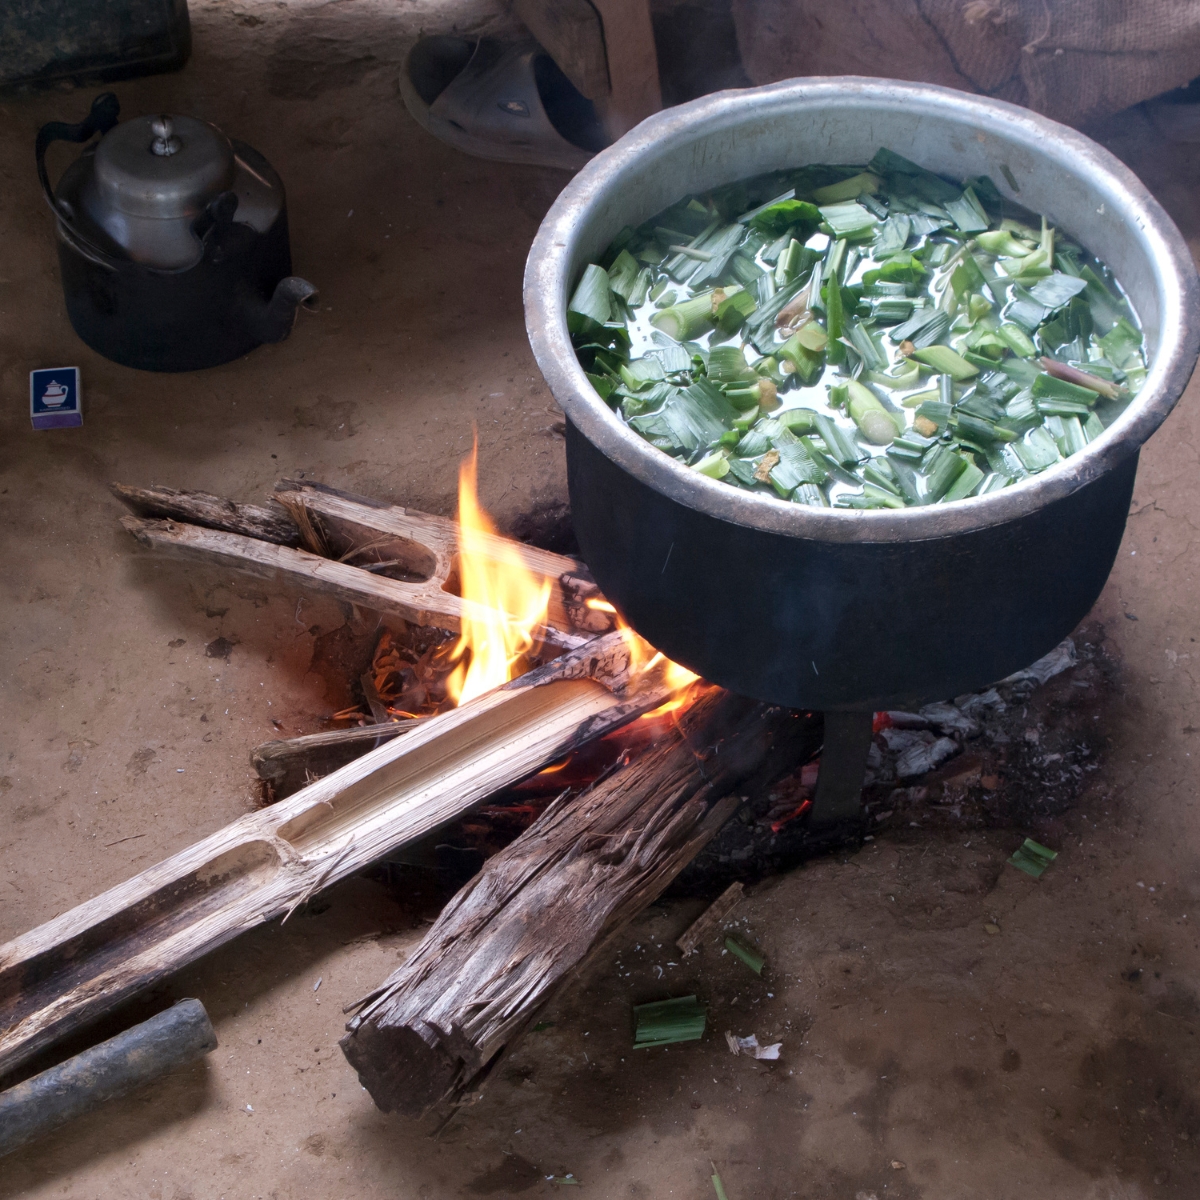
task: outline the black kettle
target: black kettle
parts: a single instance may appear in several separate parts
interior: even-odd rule
[[[76,125],[52,122],[40,129],[35,146],[39,179],[57,221],[58,250],[68,316],[77,334],[98,353],[125,366],[154,371],[190,371],[229,362],[265,342],[279,342],[290,334],[298,305],[315,309],[317,289],[292,274],[284,188],[277,174],[259,153],[207,123],[193,118],[163,115],[118,122],[119,102],[111,92],[95,99],[87,119]],[[68,167],[52,190],[45,165],[46,150],[53,141],[87,142],[95,134],[101,135]]]

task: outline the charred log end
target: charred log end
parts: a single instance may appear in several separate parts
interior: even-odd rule
[[[439,1043],[431,1046],[413,1028],[381,1026],[365,1020],[338,1043],[379,1110],[415,1119],[422,1117],[453,1088],[462,1075],[463,1060],[450,1057]]]

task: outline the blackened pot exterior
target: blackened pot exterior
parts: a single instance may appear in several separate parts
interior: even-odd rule
[[[1136,454],[1102,477],[1058,501],[999,527],[926,540],[834,543],[750,529],[697,511],[630,477],[567,422],[567,459],[573,523],[584,559],[614,605],[643,636],[670,658],[735,692],[786,705],[823,710],[895,709],[978,689],[1031,663],[1067,635],[1090,610],[1108,578],[1122,537],[1136,473]]]
[[[567,418],[567,464],[573,515],[581,549],[600,587],[635,629],[666,654],[715,682],[762,699],[822,710],[869,710],[944,698],[985,686],[1047,653],[1085,615],[1104,587],[1122,536],[1140,448],[1169,414],[1188,382],[1200,351],[1200,282],[1185,240],[1143,184],[1112,155],[1079,133],[1015,105],[928,85],[851,77],[796,80],[708,96],[651,117],[591,161],[564,190],[543,221],[528,258],[524,291],[528,333],[538,364]],[[1115,272],[1143,324],[1150,362],[1144,387],[1112,425],[1084,450],[1043,473],[982,497],[899,510],[853,511],[794,504],[713,481],[657,450],[625,425],[592,388],[575,355],[566,322],[566,300],[584,269],[626,224],[639,224],[683,196],[771,170],[817,162],[864,163],[882,145],[950,177],[989,175],[1005,196],[1037,212],[1099,254]]]

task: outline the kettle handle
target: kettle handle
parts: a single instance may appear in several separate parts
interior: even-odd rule
[[[79,123],[50,122],[42,126],[38,133],[35,146],[38,174],[45,197],[55,215],[61,218],[68,218],[70,214],[61,211],[49,182],[45,159],[46,150],[53,141],[62,140],[77,143],[87,142],[95,133],[105,134],[118,122],[119,102],[115,93],[107,92],[95,98],[87,117]]]

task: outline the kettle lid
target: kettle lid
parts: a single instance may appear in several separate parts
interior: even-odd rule
[[[228,138],[212,124],[190,117],[162,115],[136,118],[118,124],[102,137],[95,151],[93,168],[94,202],[99,211],[92,214],[102,219],[103,210],[114,210],[133,216],[167,219],[195,216],[218,194],[232,186],[235,175],[234,150]]]

